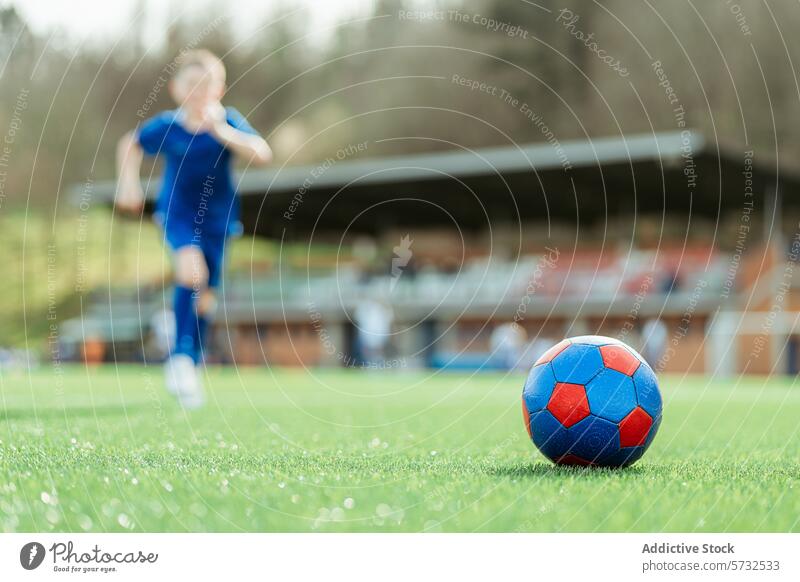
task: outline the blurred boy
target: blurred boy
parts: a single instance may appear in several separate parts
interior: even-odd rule
[[[232,156],[237,155],[251,164],[268,164],[272,158],[272,150],[237,110],[221,106],[221,100],[225,91],[226,72],[221,60],[207,50],[194,50],[181,55],[174,75],[169,84],[169,93],[179,107],[158,114],[121,138],[117,152],[118,173],[117,208],[138,214],[145,203],[139,173],[143,154],[162,155],[165,160],[164,175],[156,203],[154,218],[163,230],[164,238],[173,256],[175,283],[173,306],[175,317],[175,343],[165,367],[167,389],[176,396],[184,407],[191,408],[204,404],[204,395],[196,365],[201,362],[205,335],[216,306],[215,290],[220,280],[225,244],[228,237],[240,234],[239,207],[232,176]]]

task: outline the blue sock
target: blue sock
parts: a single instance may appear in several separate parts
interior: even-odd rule
[[[199,364],[205,357],[206,342],[209,325],[209,318],[206,316],[197,316],[197,322],[196,347],[197,345],[195,362]]]
[[[174,291],[174,309],[176,325],[176,332],[175,345],[173,350],[173,354],[187,355],[196,360],[198,351],[197,332],[198,323],[195,305],[194,291],[190,288],[176,285]]]

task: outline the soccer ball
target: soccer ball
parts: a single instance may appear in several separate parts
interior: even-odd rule
[[[655,374],[652,369],[637,352],[619,340],[601,336],[581,336],[564,340],[547,350],[533,365],[523,389],[522,404],[526,429],[537,448],[556,464],[622,467],[632,464],[642,456],[656,435],[662,416],[662,401]]]

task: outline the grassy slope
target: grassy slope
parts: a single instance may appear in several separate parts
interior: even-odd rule
[[[0,322],[0,347],[15,346],[42,352],[47,360],[47,338],[54,316],[60,323],[81,313],[81,294],[94,290],[106,298],[109,287],[133,289],[144,284],[157,284],[170,276],[170,260],[163,244],[163,235],[149,218],[138,220],[122,218],[100,208],[84,214],[67,205],[62,208],[56,220],[42,212],[5,212],[0,215],[0,263],[5,267],[0,281]],[[227,274],[229,278],[262,274],[278,261],[278,243],[243,236],[230,241],[227,259]],[[307,247],[301,243],[283,245],[281,262],[288,273],[295,269],[303,281],[308,267],[323,266],[330,270],[332,266],[350,260],[349,249],[316,244],[309,259]]]
[[[0,530],[103,530],[162,531],[206,530],[553,531],[800,531],[800,434],[800,388],[782,380],[744,380],[735,388],[698,379],[667,378],[663,383],[667,415],[653,447],[635,467],[621,471],[556,468],[543,461],[526,437],[519,408],[520,377],[368,373],[329,371],[210,370],[211,405],[187,416],[161,391],[159,369],[128,368],[90,370],[67,368],[60,376],[48,367],[30,377],[0,376]]]

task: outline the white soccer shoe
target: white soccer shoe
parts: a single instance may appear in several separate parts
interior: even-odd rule
[[[176,398],[184,409],[195,409],[201,407],[205,402],[205,396],[200,376],[192,358],[186,355],[179,354],[171,357],[165,364],[165,382],[167,390]]]

